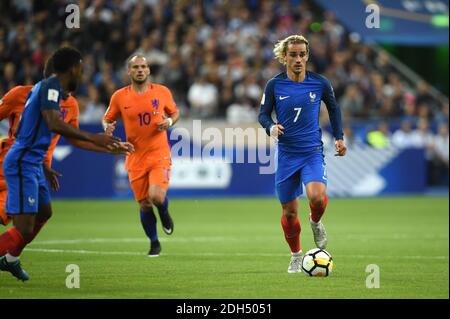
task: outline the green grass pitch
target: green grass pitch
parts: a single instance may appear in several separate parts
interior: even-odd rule
[[[137,205],[131,201],[54,201],[54,216],[38,237],[22,254],[22,264],[32,278],[24,283],[17,281],[9,273],[0,272],[0,298],[233,298],[449,298],[449,222],[448,197],[404,197],[399,198],[346,199],[330,199],[324,221],[329,237],[328,250],[334,258],[335,268],[331,276],[324,278],[310,278],[301,273],[288,275],[287,270],[290,254],[280,226],[281,209],[276,199],[171,200],[170,207],[175,223],[175,230],[172,236],[164,235],[158,222],[158,228],[162,245],[162,256],[150,259],[146,255],[149,245],[141,227]],[[308,221],[307,202],[302,198],[300,202],[301,240],[303,251],[313,248],[312,234]],[[370,264],[377,264],[380,270],[380,288],[366,289],[366,266]],[[80,270],[80,289],[66,288],[66,267],[70,264],[77,264]]]

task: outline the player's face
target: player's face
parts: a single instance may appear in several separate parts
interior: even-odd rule
[[[129,65],[128,72],[129,77],[130,76],[131,80],[133,83],[142,84],[146,82],[149,76],[150,72],[150,70],[146,59],[138,57],[131,60]]]
[[[76,66],[73,67],[71,71],[71,75],[68,89],[68,93],[73,92],[75,92],[82,78],[82,63],[80,60],[80,63]]]
[[[299,44],[288,44],[286,55],[286,64],[288,72],[291,72],[295,74],[300,74],[306,71],[306,63],[308,60],[308,53],[307,48],[305,43],[301,43]]]

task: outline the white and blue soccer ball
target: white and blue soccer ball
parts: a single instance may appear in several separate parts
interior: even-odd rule
[[[332,271],[334,266],[333,261],[331,254],[324,250],[319,248],[315,248],[306,252],[303,258],[302,263],[302,270],[305,274],[309,276],[320,277],[324,277],[329,276]]]

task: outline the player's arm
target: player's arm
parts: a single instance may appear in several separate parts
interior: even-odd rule
[[[111,97],[110,103],[103,117],[102,124],[106,135],[112,135],[116,127],[116,121],[119,116],[120,112],[119,103],[119,95],[116,91]]]
[[[51,131],[57,134],[59,134],[65,137],[79,140],[91,142],[98,146],[105,147],[112,149],[116,148],[121,139],[116,137],[103,134],[95,134],[79,130],[73,127],[61,120],[59,111],[54,109],[41,110],[42,115],[48,126]]]
[[[99,146],[91,142],[74,139],[68,138],[66,138],[67,141],[74,146],[85,150],[105,153],[116,154],[120,154],[129,155],[134,152],[134,145],[128,142],[119,142],[116,148],[112,149],[107,149],[109,148]]]
[[[117,148],[112,150],[105,147],[98,146],[91,142],[74,139],[70,138],[66,138],[67,141],[74,146],[85,150],[105,153],[116,154],[123,154],[128,155],[134,152],[134,147],[131,143],[127,142],[119,142]],[[77,101],[73,98],[74,104],[72,107],[72,116],[68,122],[68,124],[76,128],[79,128],[79,119],[78,121],[79,114],[79,110]],[[109,134],[107,135],[112,135],[112,132]]]
[[[167,129],[173,125],[177,122],[180,116],[180,112],[178,110],[166,117],[165,115],[163,119],[163,120],[157,123],[158,129],[158,130],[162,131]]]
[[[6,93],[0,100],[0,121],[6,118],[8,118],[12,111],[14,103],[11,102],[18,98],[17,94],[16,93],[19,87],[15,87]]]
[[[324,77],[324,85],[322,98],[327,108],[333,133],[335,140],[336,156],[344,156],[347,149],[343,137],[343,130],[341,113],[340,108],[336,101],[333,89],[329,81]]]
[[[40,95],[41,113],[49,128],[53,132],[59,134],[67,138],[71,138],[80,140],[89,141],[99,146],[106,147],[110,149],[114,149],[120,141],[120,139],[116,137],[103,134],[94,134],[77,129],[66,123],[61,119],[59,106],[60,98],[60,93],[57,87],[52,87],[52,83],[46,83],[47,85],[41,88]]]
[[[180,116],[180,113],[173,98],[172,94],[168,88],[164,87],[163,86],[164,101],[165,105],[164,106],[164,111],[165,113],[163,117],[163,120],[157,123],[156,124],[159,131],[163,131],[167,129],[173,125],[177,122]]]
[[[278,140],[278,136],[283,134],[284,127],[280,124],[274,123],[271,116],[276,102],[274,94],[274,81],[272,80],[267,83],[263,96],[261,100],[260,112],[259,113],[258,120],[261,125],[265,130],[267,134],[272,137],[276,140]]]

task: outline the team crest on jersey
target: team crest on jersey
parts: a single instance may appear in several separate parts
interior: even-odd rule
[[[29,196],[28,198],[28,202],[29,206],[33,206],[35,203],[35,198],[34,200],[33,196]]]
[[[309,93],[310,101],[312,103],[314,103],[316,98],[316,94],[312,92]]]
[[[159,101],[158,99],[154,99],[150,102],[152,102],[152,107],[155,109],[153,110],[157,110],[159,106]]]

